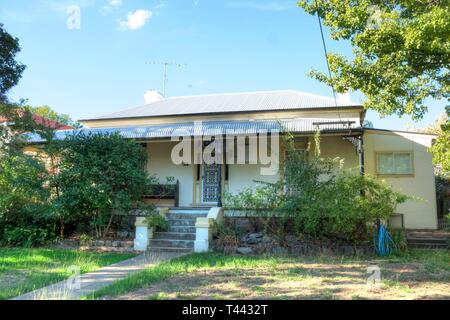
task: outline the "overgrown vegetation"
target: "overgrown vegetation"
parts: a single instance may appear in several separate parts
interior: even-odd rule
[[[141,146],[133,141],[122,139],[118,134],[89,134],[77,133],[60,142],[54,142],[57,146],[57,155],[59,160],[56,165],[55,175],[50,179],[50,186],[55,191],[54,207],[55,213],[59,213],[63,229],[66,222],[87,220],[95,232],[95,236],[100,238],[106,236],[111,229],[112,223],[117,215],[127,213],[133,209],[147,210],[151,211],[154,206],[146,206],[142,201],[149,179],[144,169],[147,158],[145,151]]]
[[[4,244],[28,246],[48,243],[58,237],[64,237],[77,230],[88,232],[91,237],[101,238],[109,234],[117,217],[127,215],[134,209],[139,210],[140,214],[152,213],[154,206],[143,203],[143,196],[151,180],[145,172],[146,154],[141,146],[133,141],[125,140],[114,134],[103,134],[93,135],[75,134],[62,141],[49,140],[43,151],[47,156],[43,156],[46,167],[39,157],[26,154],[19,149],[15,152],[10,148],[0,164],[0,242]]]
[[[55,226],[52,214],[51,204],[49,200],[50,194],[48,188],[43,188],[48,176],[45,166],[28,155],[19,152],[4,157],[0,163],[0,243],[4,243],[14,245],[23,245],[28,246],[47,242],[55,237]]]
[[[387,185],[368,175],[359,175],[343,169],[339,159],[325,159],[320,157],[320,137],[316,134],[315,155],[308,158],[309,151],[297,150],[291,136],[285,138],[286,155],[283,179],[276,183],[263,183],[255,189],[247,189],[240,193],[233,195],[228,194],[225,198],[225,206],[229,209],[239,210],[245,212],[247,216],[263,221],[262,229],[275,236],[282,245],[290,227],[297,236],[314,238],[341,239],[353,241],[368,240],[370,233],[370,226],[378,219],[385,221],[394,213],[397,204],[406,201],[407,197],[394,191]]]

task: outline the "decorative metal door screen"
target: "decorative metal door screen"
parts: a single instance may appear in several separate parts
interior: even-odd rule
[[[220,168],[219,164],[203,164],[202,191],[202,201],[206,203],[217,202],[219,198],[219,172]]]

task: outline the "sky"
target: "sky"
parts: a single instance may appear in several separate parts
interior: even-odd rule
[[[162,91],[163,69],[161,62],[170,62],[166,92],[167,97],[220,93],[291,89],[332,97],[331,88],[306,76],[312,68],[326,72],[326,65],[317,18],[307,14],[291,0],[196,0],[2,0],[0,6],[0,21],[8,32],[19,39],[22,50],[16,58],[27,66],[19,85],[13,88],[8,95],[15,100],[24,99],[31,105],[48,105],[59,113],[69,114],[73,120],[90,118],[144,104],[143,93],[151,88]],[[380,118],[376,112],[368,111],[366,119],[371,121],[377,128],[404,129],[408,126],[422,127],[434,121],[444,109],[444,102],[429,101],[430,109],[422,121],[415,123],[408,117],[399,118],[395,116]],[[325,29],[328,50],[350,56],[351,48],[348,43],[331,41]],[[351,93],[352,100],[360,103],[364,97],[359,93]]]

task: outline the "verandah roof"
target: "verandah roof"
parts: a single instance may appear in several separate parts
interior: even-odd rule
[[[362,128],[353,121],[329,121],[313,119],[290,119],[288,120],[274,120],[218,121],[190,122],[143,126],[100,128],[85,128],[74,130],[64,130],[55,132],[55,139],[62,140],[68,136],[82,132],[86,134],[117,133],[125,139],[146,139],[169,138],[175,136],[193,136],[216,135],[223,135],[232,133],[236,135],[253,134],[264,132],[284,131],[296,133],[313,133],[318,129],[325,132],[339,132]],[[28,135],[30,143],[41,143],[46,141],[37,134]]]

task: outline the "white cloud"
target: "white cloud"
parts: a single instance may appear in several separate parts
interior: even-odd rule
[[[143,27],[146,23],[152,16],[153,15],[152,11],[144,10],[145,9],[140,9],[133,12],[128,13],[127,18],[128,19],[119,21],[119,29],[124,30],[137,30]]]
[[[284,11],[293,8],[292,4],[288,2],[274,2],[276,1],[268,2],[267,2],[245,1],[232,1],[228,3],[229,6],[243,8],[248,8],[261,10],[268,11]]]
[[[122,4],[122,0],[109,0],[107,4],[102,7],[101,6],[100,13],[105,15],[113,12],[113,11],[118,9]]]

